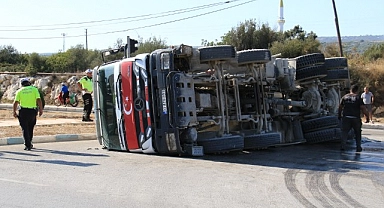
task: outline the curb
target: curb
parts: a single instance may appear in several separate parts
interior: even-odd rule
[[[375,129],[384,130],[384,125],[374,124],[362,124],[362,129]]]
[[[33,142],[34,144],[39,143],[60,142],[71,141],[92,140],[97,140],[95,134],[57,134],[59,135],[41,136],[34,136],[33,138]],[[5,145],[24,144],[24,139],[21,137],[7,137],[5,138],[0,138],[0,146]]]

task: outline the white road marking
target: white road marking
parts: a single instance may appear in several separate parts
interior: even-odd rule
[[[0,181],[10,182],[15,183],[24,184],[37,186],[41,186],[45,187],[43,186],[47,186],[49,185],[35,183],[31,182],[21,181],[9,179],[1,178],[0,177]]]

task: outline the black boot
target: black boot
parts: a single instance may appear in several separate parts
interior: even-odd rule
[[[87,114],[86,110],[83,110],[82,122],[83,121],[87,121]]]
[[[90,119],[90,115],[86,115],[85,118],[84,122],[85,121],[88,122],[92,122],[94,120]]]
[[[359,146],[356,148],[356,152],[362,152],[362,148],[363,147]]]
[[[362,151],[361,142],[361,138],[356,138],[356,152],[361,152]]]

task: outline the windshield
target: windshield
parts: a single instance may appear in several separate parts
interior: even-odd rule
[[[120,144],[118,136],[117,125],[114,100],[115,95],[114,88],[114,65],[113,64],[104,66],[99,69],[99,85],[100,113],[101,127],[105,145],[110,149],[120,149]]]

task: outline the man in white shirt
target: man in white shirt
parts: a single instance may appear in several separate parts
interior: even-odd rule
[[[372,105],[374,101],[374,96],[372,92],[370,92],[368,87],[365,87],[364,89],[364,93],[361,94],[361,98],[363,99],[364,106],[365,106],[367,110],[369,115],[365,115],[366,119],[365,123],[369,123],[370,120],[372,124],[373,122],[372,109]]]

